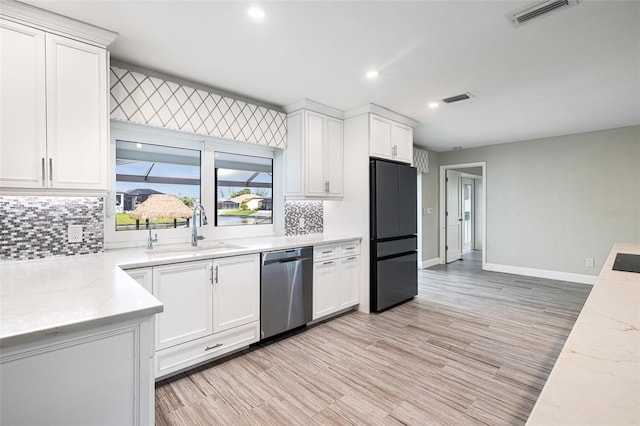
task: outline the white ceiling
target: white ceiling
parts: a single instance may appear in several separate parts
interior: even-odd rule
[[[580,1],[577,6],[565,8],[514,28],[508,22],[505,15],[531,2],[511,1],[261,1],[268,16],[260,23],[249,20],[245,11],[254,1],[61,1],[26,1],[28,3],[120,33],[110,48],[113,58],[282,107],[306,97],[345,111],[372,102],[420,121],[415,133],[415,143],[440,152],[458,146],[463,148],[640,124],[640,1]],[[474,99],[429,110],[428,102],[470,91]],[[381,71],[377,81],[366,81],[364,73],[373,67]]]

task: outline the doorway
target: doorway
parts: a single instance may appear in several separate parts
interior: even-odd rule
[[[440,263],[449,263],[459,260],[471,258],[477,259],[481,257],[483,269],[486,261],[486,162],[477,162],[440,166]]]

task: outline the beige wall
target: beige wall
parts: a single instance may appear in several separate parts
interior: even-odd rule
[[[614,242],[640,242],[640,126],[630,127],[438,153],[438,165],[456,164],[486,161],[486,173],[484,187],[487,197],[487,263],[588,275],[597,275],[611,247]],[[586,257],[595,258],[595,267],[585,267]],[[433,172],[439,168],[433,165]]]
[[[439,257],[438,248],[439,235],[438,222],[439,200],[438,194],[439,176],[439,153],[429,151],[429,173],[421,173],[422,185],[422,206],[423,210],[420,217],[422,222],[422,232],[421,239],[422,249],[420,262],[426,262]],[[429,215],[423,214],[426,208],[433,208],[433,214]]]

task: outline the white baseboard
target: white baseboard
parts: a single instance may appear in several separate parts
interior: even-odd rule
[[[490,271],[521,275],[526,276],[550,279],[571,282],[594,285],[597,279],[597,276],[563,272],[539,269],[515,266],[497,264],[489,263],[485,263],[483,269]]]
[[[440,258],[433,258],[425,261],[419,262],[419,268],[422,269],[430,267],[441,263],[440,260]]]

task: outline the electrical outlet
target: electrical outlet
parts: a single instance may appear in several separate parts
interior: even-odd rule
[[[433,213],[433,208],[426,208],[426,214],[428,215],[432,215]]]
[[[71,243],[75,243],[82,242],[83,238],[83,229],[82,225],[69,225],[68,228],[68,242]]]
[[[304,217],[300,217],[299,220],[299,228],[305,228],[305,219]]]
[[[586,265],[588,267],[594,267],[594,259],[592,258],[586,258],[585,266]]]

